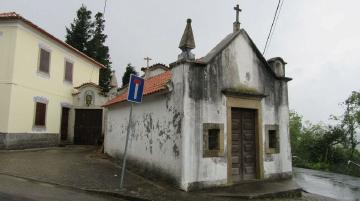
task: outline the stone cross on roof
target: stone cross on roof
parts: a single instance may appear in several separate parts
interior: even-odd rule
[[[242,10],[240,8],[238,4],[237,4],[235,8],[234,6],[234,10],[236,11],[236,20],[233,24],[233,31],[235,32],[240,30],[239,14]]]
[[[149,61],[153,59],[150,59],[152,58],[146,57],[143,59],[147,61],[147,67],[149,67]]]
[[[241,12],[242,11],[239,6],[238,3],[235,8],[234,6],[234,10],[236,11],[236,22],[239,22],[239,12]]]

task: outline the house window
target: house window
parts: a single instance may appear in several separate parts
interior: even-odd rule
[[[46,113],[47,105],[44,103],[36,102],[35,109],[35,121],[34,123],[35,127],[45,127],[46,125]]]
[[[45,48],[40,48],[40,52],[39,65],[38,71],[42,73],[49,74],[50,62],[50,51],[43,49]]]
[[[224,126],[223,124],[211,123],[204,123],[203,126],[203,157],[219,157],[224,155]]]
[[[68,82],[72,83],[73,79],[73,63],[69,62],[70,61],[65,61],[65,76],[64,80]]]
[[[267,125],[265,126],[266,134],[266,153],[270,154],[279,153],[280,149],[279,142],[279,126],[277,125]]]

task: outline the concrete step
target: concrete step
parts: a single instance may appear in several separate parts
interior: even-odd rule
[[[219,197],[230,197],[244,199],[272,198],[290,198],[301,197],[302,189],[295,181],[291,180],[283,180],[279,181],[259,181],[234,185],[232,186],[220,188],[215,188],[202,191],[204,193],[208,195]]]

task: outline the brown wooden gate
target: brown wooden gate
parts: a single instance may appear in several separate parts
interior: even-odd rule
[[[102,126],[102,110],[98,109],[76,109],[75,117],[74,138],[74,143],[76,144],[87,145],[98,145],[99,141],[101,140]]]
[[[232,120],[232,147],[231,151],[232,157],[232,174],[234,182],[238,182],[244,180],[256,179],[257,172],[256,149],[256,120],[255,122],[256,114],[256,110],[245,109],[235,108],[231,108]]]
[[[61,125],[61,139],[62,141],[66,141],[68,137],[68,127],[69,117],[69,113],[70,109],[68,108],[62,108]]]

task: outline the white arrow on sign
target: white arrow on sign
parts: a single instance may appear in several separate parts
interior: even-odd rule
[[[135,101],[137,98],[137,97],[139,86],[141,82],[141,80],[135,79],[134,81],[135,85],[134,96]]]

